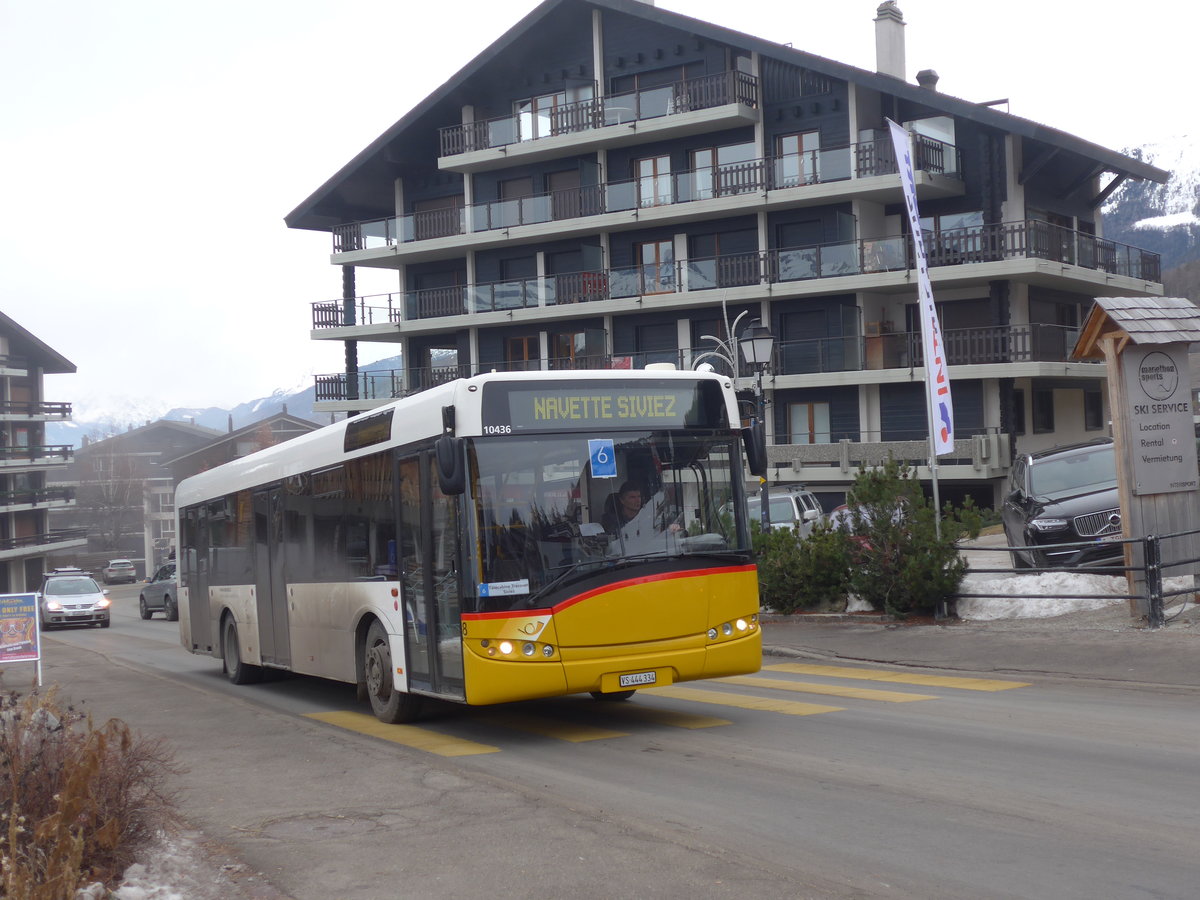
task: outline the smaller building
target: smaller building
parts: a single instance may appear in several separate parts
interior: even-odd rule
[[[46,445],[45,425],[50,421],[70,420],[71,403],[44,400],[43,376],[47,374],[69,374],[77,371],[74,364],[4,314],[0,312],[0,592],[19,593],[39,588],[49,552],[72,550],[87,545],[84,531],[76,529],[51,529],[50,511],[68,509],[74,504],[74,490],[59,483],[59,473],[72,461],[73,447]]]

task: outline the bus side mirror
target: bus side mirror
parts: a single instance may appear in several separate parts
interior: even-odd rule
[[[750,473],[764,479],[767,473],[767,456],[765,430],[764,422],[753,420],[750,425],[742,429],[742,435],[746,453]]]
[[[446,495],[462,494],[465,490],[465,470],[462,441],[444,433],[435,443],[435,463],[441,492]]]

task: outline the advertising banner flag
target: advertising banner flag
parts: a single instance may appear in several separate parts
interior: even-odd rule
[[[24,661],[38,661],[40,657],[40,637],[38,625],[37,595],[32,593],[20,594],[0,595],[0,668],[6,663]]]
[[[953,408],[942,335],[929,279],[926,253],[917,202],[909,136],[903,127],[889,119],[888,121],[899,169],[916,262],[918,292],[928,404],[935,456],[944,455],[953,451],[954,443]]]

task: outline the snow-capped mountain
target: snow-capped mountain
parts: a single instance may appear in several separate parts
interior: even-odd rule
[[[1111,239],[1161,253],[1164,273],[1200,258],[1200,155],[1191,136],[1184,135],[1169,140],[1123,151],[1129,155],[1171,172],[1171,178],[1163,185],[1146,182],[1126,182],[1117,189],[1103,207],[1104,235]]]

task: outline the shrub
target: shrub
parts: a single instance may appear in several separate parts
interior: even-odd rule
[[[165,741],[136,736],[121,720],[113,719],[97,729],[89,717],[59,703],[53,688],[46,692],[35,690],[22,700],[14,691],[0,694],[0,884],[6,897],[46,900],[72,896],[76,889],[94,880],[111,884],[160,833],[178,825],[174,794],[168,787],[169,777],[181,773]]]
[[[850,550],[848,539],[843,532],[818,525],[807,538],[801,538],[795,529],[780,529],[754,533],[754,547],[757,559],[760,592],[763,606],[788,615],[797,610],[840,611],[845,609],[849,578]]]
[[[955,543],[961,537],[978,535],[981,519],[969,500],[959,511],[946,503],[939,528],[934,507],[925,496],[912,468],[890,459],[883,467],[859,472],[847,497],[850,510],[850,532],[857,544],[850,579],[850,590],[875,608],[898,616],[932,612],[955,596],[966,572],[966,562],[959,556]]]

